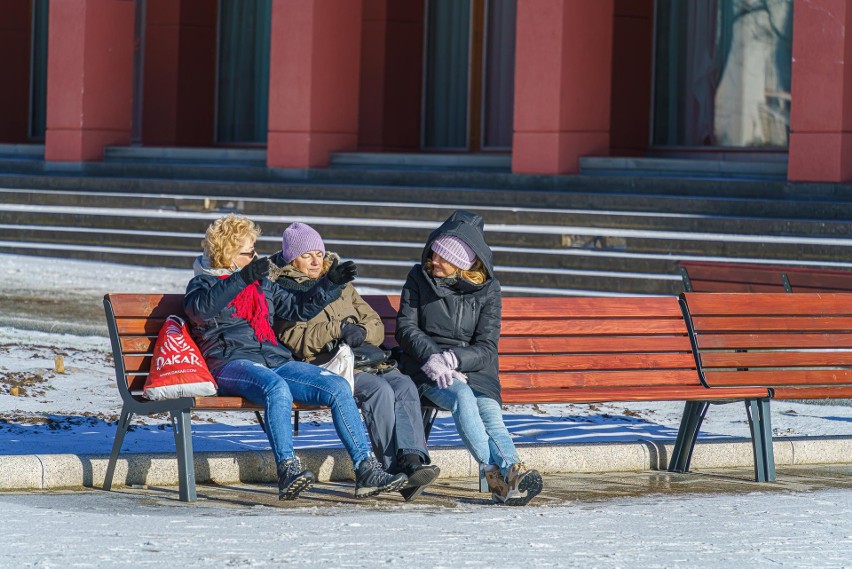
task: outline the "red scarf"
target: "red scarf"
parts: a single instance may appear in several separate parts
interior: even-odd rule
[[[261,289],[258,281],[248,285],[226,306],[235,308],[235,313],[231,316],[245,319],[255,332],[255,338],[260,342],[270,342],[277,345],[275,335],[269,323],[269,311],[265,296]],[[229,275],[221,275],[220,279],[227,279]]]

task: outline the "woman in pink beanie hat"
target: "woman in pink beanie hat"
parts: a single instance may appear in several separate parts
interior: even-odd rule
[[[451,411],[460,437],[480,465],[495,502],[511,505],[525,505],[542,490],[541,474],[523,465],[502,417],[497,348],[501,325],[501,291],[499,282],[494,275],[491,250],[485,242],[483,232],[484,222],[478,214],[458,210],[431,234],[423,250],[421,263],[414,266],[409,273],[401,295],[395,336],[402,350],[401,367],[418,384],[421,394],[437,406]]]

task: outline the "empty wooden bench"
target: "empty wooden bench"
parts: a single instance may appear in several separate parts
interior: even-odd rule
[[[511,297],[503,299],[501,336],[498,349],[500,378],[504,404],[586,403],[644,401],[683,401],[687,402],[668,470],[687,472],[703,416],[703,405],[708,402],[745,402],[755,453],[755,478],[759,481],[771,480],[767,473],[774,471],[774,465],[765,465],[766,443],[772,435],[763,422],[769,415],[768,389],[755,387],[707,388],[698,373],[692,345],[679,300],[673,297],[577,298],[532,298]],[[391,296],[383,300],[367,297],[385,322],[387,347],[396,344],[393,336],[399,299]]]
[[[695,339],[703,381],[712,386],[727,387],[761,387],[769,389],[772,399],[821,399],[852,398],[852,294],[728,293],[686,293],[684,297],[690,324]],[[772,445],[768,443],[766,461],[768,466],[774,465]],[[771,420],[767,414],[765,421],[769,430]]]
[[[766,265],[713,262],[692,262],[682,261],[678,263],[686,292],[792,292],[796,293],[819,292],[852,292],[852,271]]]

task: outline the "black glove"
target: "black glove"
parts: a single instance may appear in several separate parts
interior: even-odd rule
[[[337,285],[342,285],[352,281],[357,274],[357,268],[353,261],[347,261],[341,264],[337,264],[339,260],[335,259],[327,273],[328,280]]]
[[[264,257],[260,258],[256,258],[238,272],[248,286],[249,285],[264,278],[269,274],[270,268],[268,257]]]
[[[366,330],[362,326],[354,324],[350,322],[344,322],[341,326],[341,341],[353,348],[362,345],[366,337]]]

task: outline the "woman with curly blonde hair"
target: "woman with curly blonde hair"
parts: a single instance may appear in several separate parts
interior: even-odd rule
[[[324,277],[306,291],[289,291],[274,285],[266,278],[270,269],[269,258],[259,258],[254,247],[261,230],[247,218],[231,214],[216,220],[208,227],[203,244],[204,253],[195,260],[193,277],[187,285],[184,308],[191,325],[191,332],[219,386],[219,395],[243,397],[264,407],[267,434],[275,459],[278,478],[279,500],[293,500],[316,480],[314,473],[303,468],[293,449],[293,428],[290,419],[293,402],[330,407],[336,430],[353,461],[356,474],[356,497],[365,497],[401,488],[408,482],[404,475],[392,476],[384,472],[372,454],[364,426],[345,379],[313,365],[293,360],[290,352],[278,342],[272,328],[273,318],[292,320],[307,320],[318,314],[338,291],[356,276],[354,263],[333,264]]]

